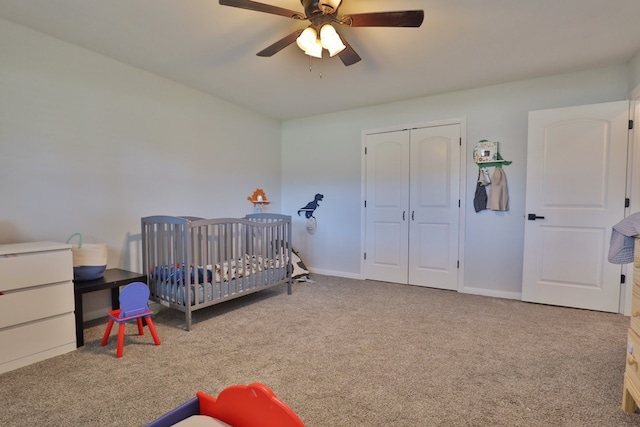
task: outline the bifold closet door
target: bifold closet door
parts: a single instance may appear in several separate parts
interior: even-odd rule
[[[366,141],[366,241],[365,278],[400,283],[408,283],[408,244],[409,174],[409,131],[392,132],[368,135]]]
[[[365,277],[369,279],[457,290],[458,274],[459,198],[460,172],[460,126],[456,124],[366,135],[366,196]]]

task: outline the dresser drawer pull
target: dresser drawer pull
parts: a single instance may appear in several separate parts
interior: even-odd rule
[[[637,360],[632,356],[634,355],[628,355],[627,359],[627,363],[630,365],[633,365],[637,363]]]

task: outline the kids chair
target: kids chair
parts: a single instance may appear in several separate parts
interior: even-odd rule
[[[154,313],[148,308],[148,301],[150,293],[148,286],[142,282],[135,282],[127,285],[122,289],[119,295],[120,309],[113,310],[108,312],[109,320],[103,337],[101,342],[101,346],[105,346],[108,341],[114,322],[119,324],[116,357],[121,359],[123,352],[125,325],[128,321],[136,320],[138,328],[138,335],[144,335],[143,326],[143,318],[145,319],[155,343],[155,345],[160,345],[160,341],[150,316]]]

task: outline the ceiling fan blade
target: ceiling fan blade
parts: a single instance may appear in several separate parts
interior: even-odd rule
[[[359,62],[361,58],[355,51],[346,41],[343,37],[341,37],[342,41],[346,48],[338,54],[339,57],[342,61],[345,66],[349,66]]]
[[[279,40],[261,51],[257,53],[257,56],[266,57],[270,57],[294,42],[295,42],[298,37],[302,33],[304,29],[299,29],[288,35]]]
[[[348,15],[341,18],[339,22],[345,25],[353,27],[420,27],[424,19],[424,10],[411,10],[409,11],[385,12],[378,12]]]
[[[219,4],[222,5],[246,9],[261,12],[273,14],[301,20],[307,19],[304,15],[299,12],[271,5],[248,0],[219,0]]]

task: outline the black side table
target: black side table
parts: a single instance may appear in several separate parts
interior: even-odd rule
[[[103,277],[95,280],[83,281],[74,281],[75,315],[76,338],[78,348],[84,345],[83,324],[83,294],[111,288],[111,301],[112,309],[119,309],[119,288],[133,282],[146,282],[146,275],[125,270],[119,269],[106,269],[104,273]]]

